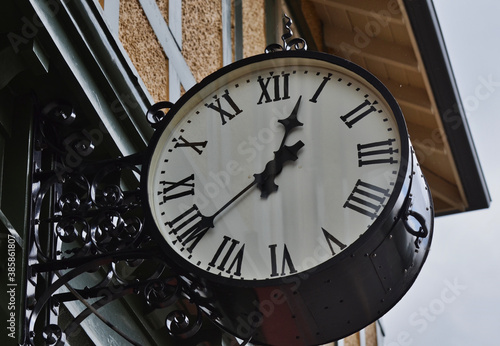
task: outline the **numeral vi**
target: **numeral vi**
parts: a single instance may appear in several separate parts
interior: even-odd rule
[[[269,246],[271,258],[271,277],[282,276],[289,274],[292,274],[297,272],[292,261],[290,254],[287,248],[286,244],[284,245],[282,261],[281,270],[281,274],[278,273],[277,258],[276,247],[277,249],[277,244],[273,244]],[[285,270],[288,268],[288,271]]]

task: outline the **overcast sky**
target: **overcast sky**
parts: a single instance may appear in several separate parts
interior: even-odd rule
[[[490,209],[436,218],[433,242],[430,255],[414,285],[406,296],[382,320],[386,333],[385,346],[422,345],[429,346],[500,345],[500,203],[500,156],[498,152],[500,131],[500,0],[434,0],[448,52],[479,157],[492,199]],[[478,87],[487,83],[488,87]]]

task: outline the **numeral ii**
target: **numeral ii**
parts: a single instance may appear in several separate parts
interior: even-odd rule
[[[373,105],[377,104],[377,100],[372,103],[366,100],[346,114],[339,118],[350,128],[356,123],[372,112],[376,111],[376,109]]]
[[[163,201],[159,203],[161,205],[169,200],[179,198],[188,195],[194,195],[194,174],[193,174],[181,180],[176,182],[164,181],[160,181],[159,184],[164,185],[163,190],[158,191],[159,196],[163,195]]]

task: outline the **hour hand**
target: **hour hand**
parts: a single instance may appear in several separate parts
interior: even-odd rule
[[[290,131],[294,128],[299,126],[303,126],[303,123],[300,122],[297,117],[298,111],[300,105],[301,99],[302,96],[300,96],[297,101],[290,115],[285,119],[278,120],[278,122],[282,124],[285,128],[285,134],[282,143],[282,147],[284,142]]]
[[[274,159],[267,163],[263,172],[259,174],[254,174],[255,182],[257,186],[261,191],[261,198],[267,198],[269,194],[278,190],[278,185],[274,181],[275,177],[281,173],[284,163],[288,161],[296,161],[298,157],[298,151],[305,145],[301,140],[290,146],[283,146],[274,153]]]

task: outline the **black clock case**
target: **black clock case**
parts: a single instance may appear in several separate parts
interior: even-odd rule
[[[319,52],[293,51],[260,55],[239,61],[216,72],[191,89],[174,105],[172,113],[207,84],[228,72],[244,65],[278,57],[304,57],[328,61],[347,68],[363,77],[381,92],[398,118],[403,153],[401,157],[408,162],[402,162],[394,192],[382,213],[369,229],[354,243],[330,260],[310,270],[282,278],[250,281],[225,278],[200,270],[178,256],[169,247],[156,227],[147,202],[147,179],[150,161],[144,163],[141,182],[146,220],[145,227],[150,230],[165,252],[166,260],[183,280],[183,292],[205,312],[208,317],[223,329],[243,340],[262,345],[311,345],[322,344],[343,338],[361,329],[380,318],[398,302],[413,284],[425,261],[430,248],[433,228],[433,207],[430,192],[409,142],[404,140],[407,131],[400,109],[393,97],[378,79],[362,68],[346,60]],[[150,143],[147,158],[151,158],[157,139],[172,117],[168,117],[157,129]]]
[[[225,280],[217,281],[204,278],[196,274],[185,273],[186,291],[190,298],[202,307],[203,311],[224,330],[254,344],[271,345],[319,345],[343,338],[363,328],[380,318],[394,306],[412,286],[426,259],[431,245],[433,225],[433,207],[429,189],[413,153],[400,196],[391,212],[368,237],[361,237],[355,249],[342,254],[342,258],[328,265],[280,279],[253,283],[229,284]],[[419,229],[427,231],[424,237],[415,236]],[[418,220],[409,214],[419,215]]]

